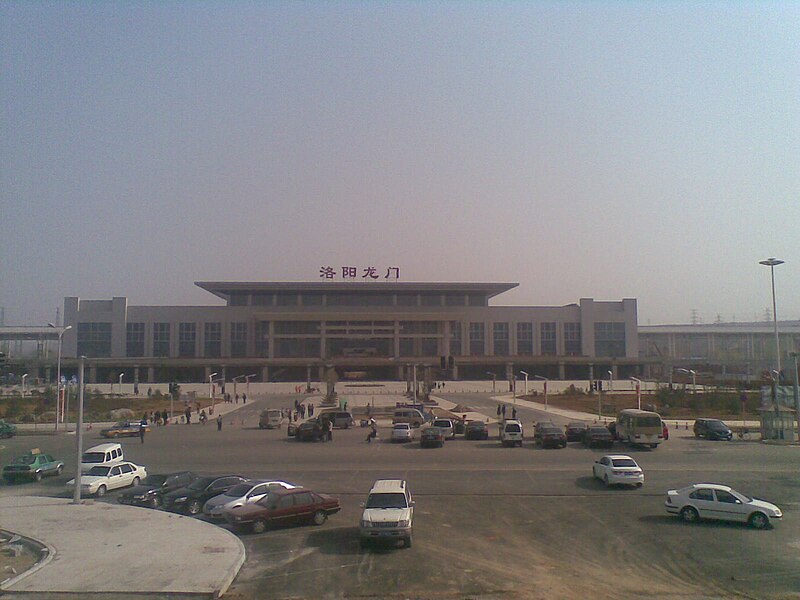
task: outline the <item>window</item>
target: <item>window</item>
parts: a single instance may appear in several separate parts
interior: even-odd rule
[[[194,357],[196,354],[196,323],[179,323],[179,357]]]
[[[304,293],[301,298],[302,305],[307,306],[322,306],[323,302],[323,294],[319,293]]]
[[[145,324],[143,323],[126,323],[126,356],[131,357],[140,357],[144,356]]]
[[[469,324],[469,355],[478,356],[484,355],[485,351],[485,332],[484,323],[473,323],[475,322]]]
[[[276,321],[274,327],[274,331],[275,335],[315,334],[319,334],[320,330],[320,321]]]
[[[712,490],[702,488],[695,491],[691,493],[689,497],[696,500],[713,501],[713,495]]]
[[[396,304],[399,306],[416,306],[418,298],[416,294],[397,294],[396,299]]]
[[[541,349],[541,353],[547,355],[554,355],[557,353],[556,338],[556,323],[551,322],[540,323]]]
[[[421,294],[421,305],[426,306],[442,306],[442,296],[439,294]]]
[[[463,294],[445,294],[445,306],[466,306],[466,296]]]
[[[414,342],[413,338],[400,338],[399,343],[399,355],[402,357],[407,357],[414,356]]]
[[[625,334],[625,322],[599,322],[594,324],[595,336],[595,355],[607,357],[624,357],[626,353]]]
[[[438,338],[421,338],[421,356],[436,356],[438,353]]]
[[[168,357],[170,352],[170,323],[154,323],[153,328],[153,357]]]
[[[400,321],[400,333],[405,334],[435,334],[439,333],[439,322],[435,321]]]
[[[118,476],[121,474],[121,470],[119,466],[116,466],[112,468],[110,472],[110,476]]]
[[[229,305],[232,306],[246,306],[248,303],[248,294],[235,294],[230,296]]]
[[[290,494],[285,496],[281,496],[279,501],[277,505],[277,509],[287,509],[292,508],[294,504],[293,498]]]
[[[524,355],[528,356],[533,355],[533,324],[528,322],[521,323],[517,323],[517,355]]]
[[[269,353],[269,322],[265,321],[257,321],[255,324],[255,353],[257,357],[268,357]]]
[[[450,321],[450,343],[449,354],[456,356],[462,354],[462,332],[461,323],[457,321]]]
[[[564,331],[565,353],[568,355],[579,355],[582,353],[581,338],[581,325],[579,322],[569,323],[564,323]]]
[[[111,357],[111,323],[79,323],[77,335],[77,352],[79,356],[96,357]]]
[[[493,333],[494,355],[497,356],[507,356],[509,353],[509,328],[508,323],[493,323]]]
[[[320,338],[280,338],[275,340],[275,358],[319,358],[321,350]]]
[[[257,306],[269,306],[273,304],[273,294],[268,294],[263,293],[259,294],[252,294],[252,305]]]
[[[300,506],[313,504],[313,497],[311,492],[301,492],[303,493],[294,494],[295,500],[295,505]]]
[[[336,293],[338,294],[329,293],[327,296],[327,306],[388,306],[392,305],[393,296],[389,294],[366,293],[354,294]]]
[[[716,490],[716,495],[718,503],[719,502],[732,504],[736,504],[740,501],[732,494],[726,491],[722,490]]]
[[[233,357],[243,357],[246,355],[247,343],[247,322],[234,322],[230,324],[230,355]]]
[[[205,323],[204,330],[204,356],[217,358],[221,356],[221,323],[217,322]]]
[[[276,301],[276,305],[281,306],[296,306],[298,303],[298,294],[278,293],[275,296]]]
[[[469,306],[488,306],[487,300],[485,296],[481,294],[471,294],[468,296]]]

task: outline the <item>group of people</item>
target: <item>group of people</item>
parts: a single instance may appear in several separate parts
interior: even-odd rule
[[[288,412],[287,418],[296,422],[300,419],[305,419],[307,414],[309,418],[313,417],[315,408],[313,403],[309,403],[307,407],[302,403],[295,399],[294,404],[294,410],[289,409]]]
[[[223,396],[225,403],[231,403],[238,404],[240,397],[238,393],[234,394],[233,399],[230,393],[226,393],[225,394],[223,390]],[[242,393],[241,397],[243,405],[247,400],[247,393]]]
[[[506,419],[507,411],[507,404],[499,404],[497,408],[497,420]],[[511,412],[511,419],[517,419],[517,410],[514,405]]]
[[[157,426],[166,425],[169,423],[169,417],[168,413],[165,409],[163,412],[159,411],[155,411],[145,412],[142,417],[141,422],[146,425],[148,424]]]

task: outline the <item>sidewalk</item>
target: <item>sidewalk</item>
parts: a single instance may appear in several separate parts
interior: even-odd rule
[[[32,598],[38,594],[53,593],[92,594],[174,593],[216,598],[225,593],[245,560],[245,549],[239,538],[227,530],[200,520],[162,511],[85,500],[76,506],[67,499],[24,496],[0,497],[0,522],[14,532],[42,543],[48,550],[34,567],[0,584],[1,593],[20,593]]]

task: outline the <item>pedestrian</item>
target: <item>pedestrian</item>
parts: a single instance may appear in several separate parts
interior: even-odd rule
[[[217,417],[216,421],[217,423],[217,428],[219,432],[220,430],[221,432],[223,423],[222,416],[220,413]]]
[[[235,395],[235,404],[238,404],[239,400],[239,396],[238,391]]]
[[[152,397],[152,387],[148,387],[147,396],[148,398]]]
[[[314,413],[314,407],[313,403],[309,403],[308,412],[309,416],[312,417]]]
[[[501,406],[502,405],[498,404],[496,412],[498,420],[500,419],[501,413]]]
[[[191,420],[191,409],[188,405],[185,410],[186,424],[189,425]]]
[[[135,382],[134,385],[134,395],[138,396],[139,394],[139,387],[138,382]]]
[[[305,406],[304,404],[300,404],[299,407],[299,411],[302,419],[303,418],[304,420],[305,416]]]
[[[144,441],[146,429],[146,423],[142,422],[139,431],[140,440],[141,444],[144,444]]]
[[[325,429],[326,433],[327,441],[331,442],[332,440],[332,424],[331,420],[327,419],[325,421]]]
[[[146,410],[143,414],[141,421],[142,424],[146,425],[148,421],[148,414]]]
[[[247,399],[247,395],[248,394],[244,393],[242,395],[243,404],[245,404]]]
[[[504,403],[502,406],[502,416],[504,420],[506,416],[506,406]]]
[[[512,419],[516,419],[517,417],[517,412],[516,407],[513,407],[512,410]]]
[[[155,413],[154,419],[155,421],[156,426],[160,426],[161,422],[161,412],[157,410]]]
[[[165,426],[169,424],[169,416],[166,410],[165,409],[162,413],[162,417],[163,425],[165,425]]]

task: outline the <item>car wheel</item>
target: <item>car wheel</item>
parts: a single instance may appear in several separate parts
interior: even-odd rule
[[[102,485],[97,489],[96,493],[96,497],[100,497],[104,496],[107,490],[106,486]]]
[[[607,474],[603,476],[603,480],[604,484],[608,487],[610,485],[609,480]]]
[[[316,525],[322,525],[327,521],[327,515],[324,511],[320,510],[314,514],[313,519],[313,523]]]
[[[750,526],[756,529],[764,529],[768,528],[769,524],[769,519],[764,513],[756,512],[749,516],[748,522]]]
[[[264,425],[260,424],[259,425],[259,429],[263,429],[262,430],[265,428]]]
[[[404,547],[407,548],[411,548],[412,546],[412,538],[410,535],[404,539]]]
[[[140,478],[137,476],[133,478],[132,486],[138,486],[140,482]]]
[[[56,470],[56,475],[59,476],[62,474],[63,470],[63,466],[59,465]]]
[[[193,500],[188,504],[187,509],[188,514],[192,515],[196,515],[200,513],[202,509],[201,503],[197,500]]]
[[[267,522],[263,519],[256,519],[252,524],[252,529],[253,533],[257,534],[264,533],[267,528]]]
[[[344,425],[344,429],[349,429],[349,422],[346,422]]]
[[[40,482],[42,479],[42,474],[40,471],[36,471],[34,475],[34,479],[36,482]]]
[[[685,522],[689,523],[693,523],[699,520],[699,515],[696,509],[690,506],[688,506],[681,509],[680,514],[681,519]]]

